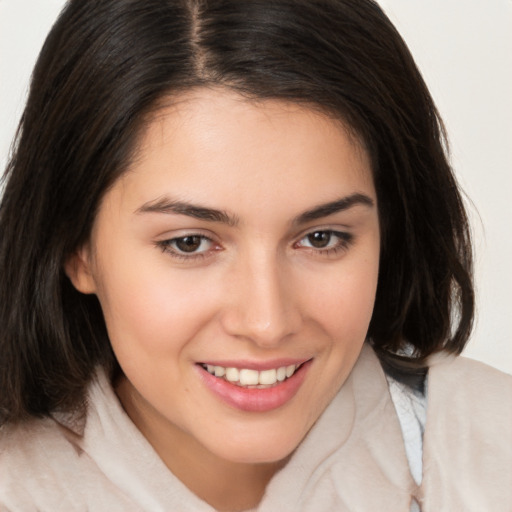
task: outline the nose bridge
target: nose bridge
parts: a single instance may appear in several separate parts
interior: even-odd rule
[[[294,304],[290,286],[287,282],[286,267],[275,252],[268,249],[260,249],[238,262],[237,267],[232,276],[232,298],[225,316],[225,328],[233,335],[249,338],[254,342],[263,346],[273,346],[279,343],[282,339],[296,331],[300,316]]]

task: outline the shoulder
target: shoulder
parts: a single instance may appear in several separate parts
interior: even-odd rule
[[[430,420],[438,422],[442,417],[451,418],[454,427],[460,425],[467,429],[470,424],[472,434],[488,438],[492,435],[506,436],[509,432],[512,436],[512,376],[504,373],[483,363],[463,357],[448,356],[435,358],[430,365],[429,371],[428,396],[428,405]]]
[[[51,418],[34,419],[18,424],[8,424],[0,427],[0,467],[5,467],[6,463],[11,463],[10,467],[15,471],[17,467],[29,461],[34,462],[51,453],[55,456],[55,449],[60,453],[77,456],[77,449],[73,439],[76,435]],[[48,459],[44,460],[48,464]]]
[[[59,508],[69,500],[70,510],[74,509],[71,505],[79,500],[78,496],[68,496],[66,490],[69,479],[77,478],[78,463],[80,452],[75,434],[50,418],[34,419],[17,425],[4,425],[0,430],[0,504],[8,509],[15,510],[31,510],[35,503],[45,508],[56,506],[53,502],[54,497],[59,497]],[[64,480],[61,475],[67,475]]]
[[[489,410],[498,409],[502,411],[509,409],[512,415],[512,376],[496,369],[481,362],[459,356],[436,355],[429,362],[429,394],[434,391],[436,396],[443,397],[447,400],[452,399],[461,399],[460,406],[465,406],[472,409],[484,407]]]
[[[436,496],[445,500],[446,510],[506,510],[505,505],[511,503],[512,493],[510,486],[512,479],[512,431],[512,377],[480,362],[461,357],[447,356],[435,357],[429,368],[427,418],[424,440],[424,483],[427,500],[432,504]],[[452,501],[446,503],[448,496]]]
[[[52,417],[35,419],[20,424],[8,424],[0,427],[0,510],[32,512],[66,512],[90,510],[107,510],[111,512],[138,511],[142,510],[127,490],[136,481],[124,482],[120,475],[133,471],[132,465],[121,467],[119,459],[130,459],[130,450],[125,448],[129,443],[116,442],[123,432],[119,420],[121,406],[114,402],[113,392],[105,376],[98,376],[89,387],[86,402],[73,411],[52,414]],[[102,419],[100,412],[107,417]]]

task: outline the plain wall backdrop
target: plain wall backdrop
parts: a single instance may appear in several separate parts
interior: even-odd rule
[[[475,331],[465,353],[512,374],[512,205],[512,52],[512,0],[379,0],[381,4],[406,41],[431,91],[447,127],[451,145],[452,163],[459,181],[470,199],[468,206],[474,232],[476,256],[477,315]],[[64,0],[0,0],[0,167],[5,168],[9,149],[25,100],[30,74],[45,36],[64,4]]]

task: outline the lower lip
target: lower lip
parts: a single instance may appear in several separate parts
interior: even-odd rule
[[[221,378],[218,378],[208,372],[198,364],[198,367],[202,380],[210,390],[226,404],[239,410],[250,412],[264,412],[279,408],[291,400],[295,395],[303,382],[307,372],[311,364],[311,360],[302,365],[292,376],[272,387],[260,389],[256,388],[245,388],[231,383]]]

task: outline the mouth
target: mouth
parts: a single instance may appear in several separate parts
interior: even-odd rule
[[[196,365],[200,373],[201,380],[212,393],[225,404],[233,408],[247,412],[267,412],[283,406],[292,400],[302,385],[313,360],[309,359],[300,361],[289,361],[277,362],[273,365],[268,364],[260,365],[239,363],[239,367],[234,363],[225,362],[224,364],[197,363]]]
[[[283,382],[292,377],[295,373],[304,363],[286,365],[259,371],[255,369],[230,367],[200,363],[200,366],[210,374],[220,379],[222,379],[236,386],[252,389],[266,389],[278,385]]]

